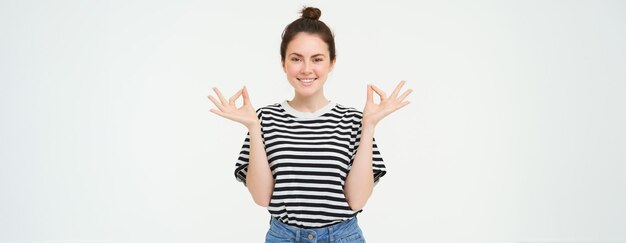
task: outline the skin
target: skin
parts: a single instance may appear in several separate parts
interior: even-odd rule
[[[330,55],[328,49],[328,45],[316,35],[305,33],[298,33],[291,41],[288,45],[286,51],[285,60],[281,60],[281,64],[288,80],[290,84],[294,89],[294,96],[292,100],[288,101],[290,106],[300,111],[309,112],[313,112],[324,106],[330,102],[324,95],[324,86],[328,75],[332,70],[336,60],[330,60]],[[317,78],[310,86],[306,86],[298,79],[304,79],[307,78]]]
[[[290,85],[294,88],[294,95],[288,104],[300,112],[313,112],[323,107],[330,102],[324,95],[324,86],[328,75],[333,69],[336,60],[330,60],[328,46],[318,35],[301,32],[295,36],[287,46],[285,60],[280,61]],[[409,89],[399,94],[406,81],[401,81],[389,96],[382,90],[371,84],[367,86],[367,99],[363,113],[360,143],[351,169],[348,174],[344,187],[344,192],[348,203],[351,208],[355,212],[363,208],[372,193],[374,185],[372,173],[372,151],[375,128],[379,122],[390,114],[409,104],[405,99],[413,91]],[[257,204],[264,207],[269,205],[274,186],[274,182],[265,151],[261,133],[261,127],[255,111],[250,101],[246,87],[245,86],[226,100],[218,88],[212,88],[218,97],[208,96],[217,109],[209,110],[220,116],[242,124],[247,128],[250,134],[250,157],[246,181],[248,190]],[[298,79],[317,78],[310,86],[306,86]],[[236,107],[236,101],[240,97],[244,98],[242,107]],[[380,102],[375,104],[374,94],[378,95]]]

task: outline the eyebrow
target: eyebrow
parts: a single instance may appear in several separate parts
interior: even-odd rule
[[[325,55],[320,53],[318,54],[316,54],[311,57],[314,57],[321,56],[325,57]],[[294,53],[289,54],[292,55],[296,55],[300,57],[303,57],[303,55],[294,52]]]

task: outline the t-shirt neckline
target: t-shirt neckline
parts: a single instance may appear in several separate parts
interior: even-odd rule
[[[304,112],[298,111],[292,107],[288,104],[288,100],[284,100],[281,104],[282,108],[289,114],[297,118],[308,119],[316,118],[328,112],[333,108],[335,107],[336,103],[332,100],[327,104],[323,107],[314,112]]]

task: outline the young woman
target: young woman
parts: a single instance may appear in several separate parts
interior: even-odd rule
[[[240,123],[247,127],[248,132],[235,167],[235,178],[246,186],[257,204],[267,208],[271,216],[269,229],[266,235],[266,242],[365,242],[355,216],[361,212],[375,186],[386,171],[374,137],[375,128],[380,120],[409,103],[405,98],[412,92],[411,88],[400,94],[404,81],[400,82],[389,96],[374,85],[368,85],[366,105],[363,111],[341,105],[326,98],[324,94],[324,84],[336,61],[334,37],[328,26],[319,19],[321,12],[318,8],[306,7],[301,12],[301,17],[290,24],[284,30],[280,49],[282,66],[289,82],[294,89],[294,98],[254,110],[245,86],[226,101],[218,88],[213,88],[218,98],[208,95],[210,99],[218,109],[210,109],[215,114]],[[236,108],[236,100],[243,95],[243,105]],[[376,104],[373,97],[374,92],[380,97],[380,102]]]

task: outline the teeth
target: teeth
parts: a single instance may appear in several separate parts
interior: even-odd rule
[[[314,78],[310,78],[312,79],[298,79],[301,81],[307,83],[312,82],[316,79]]]

